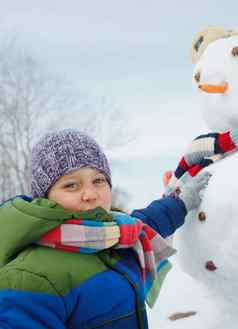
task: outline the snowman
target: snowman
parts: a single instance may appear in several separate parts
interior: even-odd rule
[[[238,309],[238,199],[238,153],[236,149],[232,152],[228,152],[223,156],[218,155],[213,164],[203,169],[211,172],[212,176],[207,187],[203,193],[202,202],[199,209],[188,214],[184,225],[177,234],[175,244],[178,251],[178,258],[182,269],[196,279],[205,284],[214,295],[215,299],[226,301]],[[196,36],[192,49],[192,60],[195,65],[193,75],[193,84],[203,112],[204,119],[210,132],[215,132],[224,135],[228,131],[232,131],[236,137],[238,130],[238,32],[217,28],[209,28],[202,31]],[[171,179],[168,175],[165,179]]]

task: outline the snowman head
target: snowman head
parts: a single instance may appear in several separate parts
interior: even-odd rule
[[[195,64],[193,75],[193,84],[200,103],[201,105],[205,121],[209,128],[217,131],[221,131],[238,128],[238,32],[230,31],[222,29],[216,29],[214,28],[205,30],[198,34],[193,44],[192,51],[192,60]]]

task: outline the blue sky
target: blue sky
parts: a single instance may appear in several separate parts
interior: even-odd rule
[[[126,0],[115,1],[111,0],[94,0],[54,1],[45,0],[37,1],[27,0],[15,1],[11,0],[5,1],[0,0],[1,8],[0,16],[1,36],[6,38],[9,34],[14,34],[28,46],[54,71],[55,70],[73,80],[80,88],[89,93],[108,97],[112,103],[117,104],[131,116],[128,121],[131,126],[135,125],[141,127],[141,133],[136,143],[113,155],[119,160],[127,158],[132,167],[127,167],[131,177],[133,189],[137,189],[138,171],[143,173],[150,172],[150,168],[160,167],[160,172],[172,165],[189,141],[205,130],[199,107],[194,98],[191,81],[193,67],[189,60],[189,52],[194,35],[202,28],[213,25],[236,29],[237,25],[238,2],[235,0],[224,3],[213,0],[188,1]],[[148,175],[147,187],[152,191],[153,175]],[[161,174],[158,172],[158,184],[161,184]],[[139,170],[133,170],[135,161]],[[144,193],[142,197],[147,197],[148,193]]]

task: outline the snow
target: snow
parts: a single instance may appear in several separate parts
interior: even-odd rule
[[[207,329],[223,329],[228,328],[233,329],[237,328],[238,310],[237,304],[238,298],[238,283],[237,279],[238,269],[238,225],[237,221],[238,203],[234,200],[234,196],[238,195],[238,185],[234,180],[234,174],[237,170],[238,154],[235,154],[208,168],[213,175],[203,197],[203,201],[199,210],[203,210],[207,216],[206,221],[200,222],[197,217],[197,211],[192,212],[187,216],[185,225],[175,234],[174,244],[177,250],[177,254],[173,261],[174,265],[165,282],[159,299],[154,309],[149,312],[149,319],[150,327],[154,329],[160,328],[167,329],[197,329],[203,327]],[[173,313],[195,311],[197,315],[171,322],[168,317]],[[205,267],[205,262],[212,259],[217,267],[216,271],[208,271]]]
[[[227,158],[207,169],[214,174],[213,175],[205,192],[203,198],[199,211],[204,211],[206,215],[206,220],[202,222],[198,220],[197,212],[190,213],[186,219],[186,223],[177,236],[177,245],[179,262],[183,270],[194,278],[205,285],[208,291],[216,294],[216,303],[223,305],[227,304],[236,309],[237,314],[236,319],[238,316],[238,310],[237,306],[238,296],[238,282],[236,279],[238,272],[238,243],[237,239],[238,233],[237,217],[238,211],[238,204],[235,199],[238,192],[238,186],[234,180],[234,176],[237,169],[238,159],[238,153]],[[218,268],[214,271],[208,271],[205,267],[205,263],[211,259]]]
[[[158,301],[153,309],[148,311],[150,328],[155,329],[199,329],[203,327],[207,329],[237,329],[238,315],[238,219],[238,203],[236,199],[238,192],[238,186],[236,176],[238,165],[238,152],[230,155],[205,169],[213,174],[203,196],[203,200],[199,209],[190,213],[186,218],[186,224],[177,231],[173,241],[177,251],[176,256],[172,259],[174,266],[166,279]],[[194,68],[193,77],[196,72],[200,71],[201,75],[200,84],[219,84],[227,82],[229,87],[225,94],[212,94],[201,91],[198,87],[198,83],[193,79],[193,83],[197,99],[193,99],[196,107],[200,106],[207,127],[202,133],[230,130],[238,128],[238,58],[233,56],[231,52],[234,46],[238,46],[238,36],[215,41],[209,45]],[[195,311],[195,315],[174,321],[169,320],[170,314]],[[213,261],[217,268],[213,271],[209,271],[205,266],[207,261]],[[197,219],[199,211],[204,211],[206,215],[206,220],[202,222]],[[188,139],[187,144],[192,140]]]
[[[199,209],[188,214],[185,225],[176,233],[175,246],[178,250],[176,268],[167,281],[165,286],[157,309],[151,313],[151,328],[199,328],[203,326],[207,329],[216,328],[237,328],[238,312],[238,238],[238,204],[236,198],[238,194],[238,187],[236,176],[238,165],[238,154],[234,153],[206,169],[213,174],[203,195],[203,200]],[[238,59],[232,55],[231,51],[238,43],[238,36],[225,39],[217,40],[209,45],[201,57],[194,70],[194,74],[200,72],[200,84],[213,84],[217,85],[227,82],[229,87],[225,94],[210,94],[199,90],[197,81],[193,81],[195,89],[199,98],[206,122],[210,131],[220,131],[238,128],[237,96],[238,92]],[[198,311],[195,316],[174,322],[168,320],[168,313],[190,311]],[[210,271],[205,267],[206,261],[212,261],[217,267],[215,271]],[[204,211],[206,215],[206,220],[202,222],[197,219],[199,211]],[[155,316],[158,310],[160,317]]]

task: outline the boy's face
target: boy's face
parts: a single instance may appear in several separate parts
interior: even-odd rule
[[[64,209],[75,211],[84,211],[91,210],[97,207],[101,207],[108,211],[111,209],[111,189],[107,180],[104,175],[97,170],[89,167],[85,167],[74,171],[59,178],[56,182],[50,189],[48,195],[48,199],[56,202],[64,207]]]

